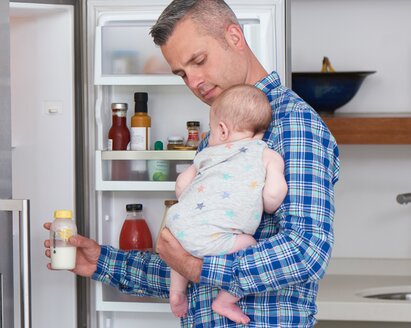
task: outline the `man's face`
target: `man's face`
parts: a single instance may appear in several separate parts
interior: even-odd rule
[[[240,53],[228,43],[225,46],[222,41],[200,32],[199,27],[189,19],[185,19],[178,23],[169,39],[165,45],[161,46],[162,53],[169,64],[173,73],[182,77],[185,83],[196,96],[204,102],[211,105],[216,98],[222,91],[235,84],[245,83],[245,75],[246,65],[243,65]]]

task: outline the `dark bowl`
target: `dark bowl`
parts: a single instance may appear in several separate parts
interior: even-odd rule
[[[358,71],[354,72],[292,72],[292,90],[294,91],[304,100],[319,113],[326,113],[330,114],[350,101],[358,91],[365,78],[369,75],[375,73],[375,71]]]

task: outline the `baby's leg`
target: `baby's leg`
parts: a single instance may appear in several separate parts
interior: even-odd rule
[[[221,290],[214,301],[213,300],[212,309],[219,314],[226,317],[235,322],[241,324],[247,324],[250,320],[248,316],[244,314],[238,305],[236,304],[239,298],[232,295],[225,291]],[[232,253],[250,246],[256,244],[255,239],[251,236],[246,234],[242,234],[237,236],[233,248],[229,251]]]
[[[180,274],[173,270],[171,270],[170,275],[170,303],[171,309],[174,315],[178,317],[182,317],[186,316],[188,307],[187,296],[186,292],[188,281],[185,277],[181,276]]]

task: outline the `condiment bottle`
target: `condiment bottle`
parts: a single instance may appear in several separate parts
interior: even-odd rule
[[[77,229],[76,225],[72,219],[72,210],[56,210],[54,213],[54,220],[51,225],[50,230],[50,241],[51,263],[51,268],[57,270],[70,270],[75,268],[76,264],[76,247],[71,245],[68,241],[71,236],[77,235]]]
[[[155,247],[155,251],[158,252],[157,249],[158,239],[162,229],[163,229],[166,223],[168,211],[170,207],[179,202],[177,201],[179,200],[165,200],[164,203],[165,207],[163,216],[162,220],[157,237]]]
[[[134,92],[135,108],[135,113],[131,119],[131,150],[150,150],[150,137],[151,121],[151,117],[147,113],[147,108],[148,94],[144,92]]]
[[[200,140],[200,122],[196,121],[189,121],[185,124],[187,125],[188,135],[187,139],[186,146],[193,147],[198,147]]]
[[[112,111],[112,125],[109,131],[108,136],[108,150],[127,150],[128,146],[130,142],[130,133],[126,123],[126,119],[127,111],[128,106],[127,103],[112,103],[111,107]]]
[[[142,212],[143,208],[143,204],[130,204],[126,205],[127,216],[124,222],[120,233],[119,242],[120,249],[125,250],[135,250],[152,251],[153,247],[151,233],[145,220]]]
[[[148,163],[148,177],[150,181],[167,181],[169,178],[169,161],[167,160],[161,159],[158,159],[154,160],[149,160]],[[155,150],[163,151],[163,143],[160,141],[156,141],[154,145]]]
[[[135,108],[135,113],[131,119],[131,150],[142,151],[150,149],[150,140],[151,118],[147,113],[147,108],[148,94],[144,92],[134,92]],[[144,160],[134,160],[131,164],[131,176],[133,180],[141,181],[145,181],[148,177],[147,170],[147,162]]]

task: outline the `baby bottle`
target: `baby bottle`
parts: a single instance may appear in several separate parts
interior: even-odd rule
[[[54,213],[54,220],[52,223],[50,230],[50,235],[51,267],[52,269],[61,270],[70,270],[75,268],[76,262],[76,247],[72,246],[68,241],[71,236],[77,235],[77,228],[72,219],[72,210],[56,210]]]

